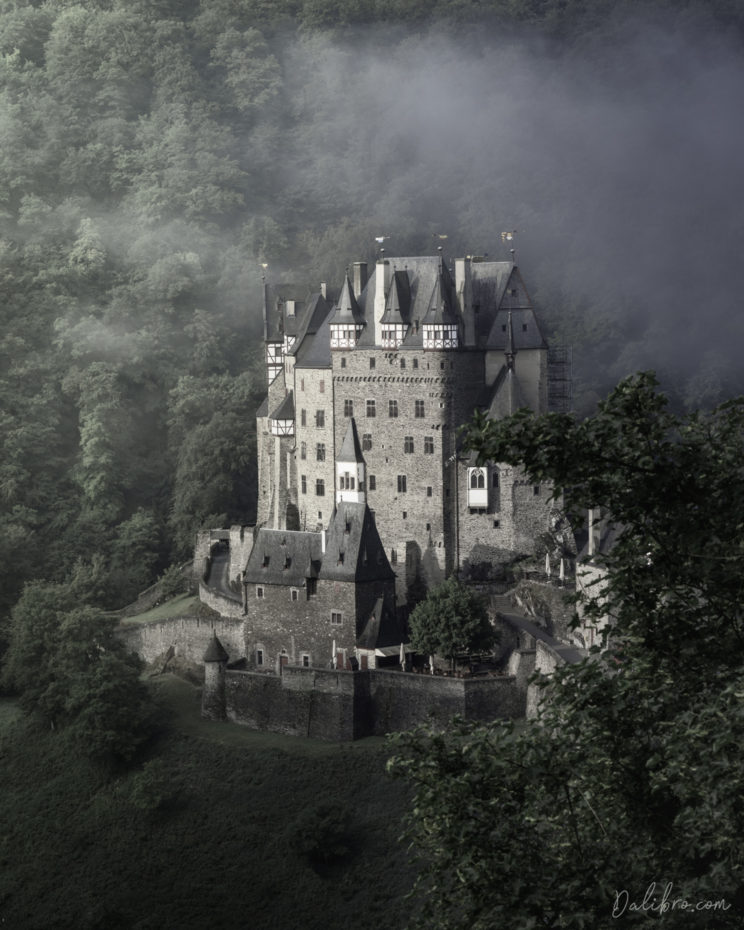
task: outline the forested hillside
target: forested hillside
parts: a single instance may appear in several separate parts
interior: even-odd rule
[[[188,557],[198,526],[251,519],[255,496],[254,416],[264,385],[259,363],[261,263],[269,278],[337,282],[349,261],[375,258],[374,236],[388,235],[391,254],[420,254],[444,241],[447,253],[505,257],[499,232],[516,229],[519,262],[552,336],[573,346],[579,411],[585,411],[621,374],[654,366],[681,405],[709,404],[744,389],[740,370],[743,219],[741,185],[744,9],[725,0],[691,3],[536,0],[201,0],[105,0],[85,2],[0,2],[0,327],[0,610],[5,617],[28,579],[63,582],[73,570],[89,574],[93,600],[104,607],[124,604],[175,560]]]

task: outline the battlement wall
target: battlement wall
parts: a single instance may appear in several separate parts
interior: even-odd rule
[[[142,623],[124,624],[118,627],[117,634],[130,651],[136,652],[145,662],[151,663],[165,654],[172,645],[175,655],[197,664],[202,664],[205,651],[215,632],[228,653],[230,661],[235,661],[244,655],[243,621],[222,617],[207,618],[192,616],[182,616]]]

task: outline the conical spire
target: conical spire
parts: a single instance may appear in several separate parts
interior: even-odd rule
[[[340,463],[363,463],[364,459],[362,453],[361,447],[356,429],[354,417],[351,417],[349,423],[345,437],[338,455],[337,460]]]
[[[352,286],[347,272],[336,307],[335,313],[331,319],[331,323],[348,322],[353,322],[359,325],[364,324],[365,320],[364,315],[354,295]]]
[[[228,659],[228,655],[217,636],[215,630],[203,658],[203,662],[226,662]]]

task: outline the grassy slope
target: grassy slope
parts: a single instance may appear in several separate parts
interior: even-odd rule
[[[321,928],[402,926],[407,908],[403,899],[412,878],[404,850],[397,842],[405,800],[403,785],[384,776],[385,746],[381,739],[341,746],[253,733],[229,724],[212,724],[198,719],[199,692],[184,682],[165,678],[158,687],[170,708],[169,723],[152,750],[171,799],[157,811],[141,811],[131,800],[140,767],[111,780],[69,751],[61,734],[34,731],[9,710],[0,714],[0,822],[6,825],[0,836],[0,925],[22,930],[148,928]],[[292,827],[300,813],[329,799],[351,811],[350,854],[334,865],[313,867],[298,850]]]

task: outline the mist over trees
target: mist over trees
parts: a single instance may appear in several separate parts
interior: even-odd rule
[[[261,262],[270,278],[338,282],[348,261],[374,259],[374,236],[388,235],[395,254],[421,254],[446,241],[446,254],[502,254],[500,230],[517,229],[518,257],[551,337],[574,346],[577,405],[583,412],[621,376],[640,367],[655,367],[681,406],[711,405],[744,387],[737,358],[743,320],[737,310],[744,283],[738,254],[744,228],[741,203],[742,132],[737,107],[744,91],[741,45],[744,13],[727,3],[556,2],[439,0],[283,0],[37,2],[0,2],[0,327],[0,614],[7,617],[27,581],[64,584],[74,566],[93,565],[102,578],[96,603],[119,607],[174,561],[188,556],[197,526],[253,519],[254,415],[265,384],[260,362]]]

